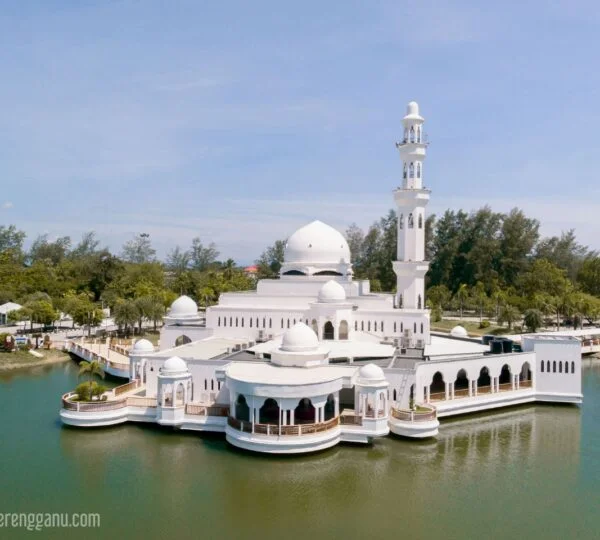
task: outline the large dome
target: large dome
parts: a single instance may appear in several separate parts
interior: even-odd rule
[[[350,264],[350,250],[347,241],[340,232],[320,221],[316,220],[298,230],[290,236],[285,246],[284,261],[288,264],[301,264],[322,263],[336,265],[342,262]]]
[[[303,352],[316,350],[319,346],[318,338],[314,331],[303,322],[299,322],[290,329],[285,332],[282,339],[281,348],[283,351],[292,352]]]
[[[468,337],[468,334],[466,330],[463,326],[459,325],[456,326],[451,329],[450,334],[453,337]]]
[[[154,347],[152,343],[146,339],[140,339],[134,343],[133,348],[132,346],[131,352],[135,354],[140,354],[154,352]]]
[[[358,372],[358,376],[359,382],[368,383],[373,382],[377,382],[385,380],[385,374],[382,369],[378,366],[372,363],[370,363],[361,367]]]
[[[185,373],[188,371],[186,362],[180,358],[175,356],[166,360],[162,367],[161,373],[166,374],[170,374],[172,375]]]
[[[183,319],[198,318],[198,309],[197,305],[190,297],[183,295],[176,299],[172,304],[167,317],[174,319]]]
[[[344,289],[337,281],[330,280],[322,286],[318,294],[318,302],[323,303],[333,303],[344,302],[346,299],[346,294]]]

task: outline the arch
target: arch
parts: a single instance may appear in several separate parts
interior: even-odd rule
[[[281,327],[283,330],[284,326],[284,320],[282,317],[281,322]]]
[[[374,321],[374,332],[377,332],[378,330],[378,325],[377,321]]]
[[[437,371],[434,375],[431,383],[429,387],[430,399],[436,400],[440,400],[445,399],[445,391],[446,387],[443,376],[441,372]]]
[[[417,178],[421,178],[421,164],[419,162],[417,163],[416,174]]]
[[[381,321],[381,326],[380,324],[381,331],[383,334],[385,330],[384,329],[384,321]]]
[[[241,320],[241,327],[243,328],[245,323],[244,322],[244,317],[242,317]]]
[[[279,405],[276,400],[272,398],[267,398],[259,410],[259,423],[264,424],[273,424],[278,425],[280,417],[280,410]]]
[[[423,334],[424,332],[424,325],[422,322],[420,325],[420,333]]]
[[[236,317],[235,320],[235,326],[238,327],[238,321],[239,323],[238,318],[239,317]]]
[[[233,325],[232,323],[233,319],[232,315],[229,319],[229,326],[232,327]]]
[[[422,297],[420,293],[418,296],[417,307],[417,309],[422,309]]]
[[[327,321],[324,326],[323,331],[323,340],[333,340],[334,338],[334,328],[333,324],[329,321]]]
[[[211,379],[211,391],[214,391],[214,379]]]
[[[358,321],[355,321],[354,324],[354,330],[357,331],[358,331]]]
[[[289,330],[290,326],[290,319],[287,319],[287,327]]]
[[[218,320],[218,325],[220,328],[221,324],[221,318],[219,315]]]
[[[416,335],[417,331],[417,324],[415,321],[413,324],[413,333],[415,333]]]
[[[414,126],[411,126],[410,129],[410,142],[413,143],[415,142],[415,133]]]
[[[421,229],[423,228],[423,218],[422,214],[419,214],[418,217],[418,228]]]
[[[316,319],[313,319],[311,323],[312,330],[318,335],[318,324]]]
[[[393,332],[396,333],[397,331],[397,323],[398,322],[394,321],[393,326]]]
[[[175,341],[175,346],[177,347],[191,342],[192,341],[187,335],[183,334],[179,336],[178,336]]]
[[[555,360],[553,362],[553,373],[556,373],[557,364]]]
[[[411,229],[414,227],[414,217],[412,213],[411,212],[408,216],[408,228]]]
[[[550,363],[549,359],[546,363],[546,372],[550,373],[551,371]]]
[[[361,321],[361,331],[365,332],[364,331],[364,321]]]
[[[306,398],[302,398],[299,402],[298,406],[294,409],[294,424],[309,424],[315,422],[315,409],[310,399]]]
[[[397,392],[395,388],[393,391],[393,401],[397,401]]]
[[[272,318],[269,318],[269,329],[273,328],[272,327]]]
[[[403,230],[404,226],[404,218],[403,213],[401,213],[398,219],[399,229],[402,230]]]
[[[185,383],[181,382],[176,385],[175,401],[174,405],[176,406],[185,404],[185,389],[184,384]]]
[[[404,163],[403,172],[403,178],[406,179],[407,177],[407,165],[408,164]]]
[[[402,321],[400,324],[400,331],[402,334],[404,330],[404,326]]]
[[[563,365],[562,361],[559,361],[559,373],[562,373],[562,369]]]
[[[326,403],[324,407],[324,421],[332,420],[335,416],[335,398],[333,394],[329,394]]]
[[[404,133],[403,142],[407,142],[408,140],[408,128],[405,127],[404,129]]]
[[[339,272],[331,270],[325,270],[314,273],[313,275],[318,276],[334,276],[341,277],[343,274]]]
[[[422,141],[422,137],[421,128],[419,125],[417,128],[417,142],[421,143]]]
[[[296,320],[294,317],[293,322],[294,327],[295,326],[297,321]]]
[[[267,318],[263,317],[263,321],[262,321],[263,323],[262,326],[264,330],[266,327],[266,319]]]
[[[237,398],[235,404],[235,418],[240,421],[244,421],[249,422],[250,420],[250,410],[245,397],[242,393]]]
[[[543,359],[541,362],[541,372],[544,373],[544,364],[545,366]]]
[[[399,296],[398,301],[398,305],[401,310],[403,307],[403,296],[402,292]]]
[[[308,275],[304,272],[297,270],[289,270],[285,272],[281,275],[290,276],[304,276]]]
[[[413,383],[410,387],[409,398],[411,402],[414,402],[415,396],[415,384]]]
[[[532,380],[532,376],[531,367],[529,363],[530,362],[525,362],[522,366],[521,373],[520,371],[519,379],[521,382],[526,381],[530,381]]]
[[[467,373],[465,369],[460,369],[457,374],[456,379],[454,383],[455,395],[468,395],[468,391],[470,382]]]
[[[410,178],[414,178],[414,164],[412,161],[409,166],[409,176]]]
[[[565,373],[569,373],[569,362],[567,361],[565,361],[565,366],[564,364],[565,369],[564,371]]]
[[[208,390],[208,384],[207,379],[204,379],[204,389],[207,390]]]
[[[251,329],[253,325],[253,321],[252,317],[250,317],[249,322],[249,326]]]
[[[347,321],[343,320],[342,319],[339,326],[338,339],[343,340],[347,340],[348,338],[349,333],[349,329]]]
[[[571,372],[572,374],[575,373],[575,363],[573,360],[571,363]]]
[[[477,378],[477,387],[479,392],[481,388],[486,388],[491,390],[491,379],[488,367],[485,366],[480,369],[478,380]]]
[[[367,331],[370,332],[371,330],[371,323],[370,319],[367,323]]]
[[[500,385],[503,384],[511,383],[512,380],[512,376],[510,367],[508,364],[504,364],[501,369],[501,371],[499,377],[499,381],[498,381]]]
[[[259,328],[259,319],[260,318],[256,317],[256,328]]]

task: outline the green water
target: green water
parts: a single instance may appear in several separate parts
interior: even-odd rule
[[[83,530],[66,529],[37,532],[0,529],[0,538],[42,537],[91,539],[96,538],[282,538],[289,540],[304,538],[510,538],[600,538],[600,360],[585,362],[584,375],[585,404],[581,407],[532,406],[442,423],[438,440],[419,443],[388,437],[369,447],[340,446],[314,456],[277,458],[252,455],[232,450],[221,436],[206,436],[135,424],[90,431],[62,427],[58,419],[59,395],[76,384],[76,366],[70,363],[0,378],[0,409],[3,421],[0,443],[0,512],[100,512],[102,528]]]

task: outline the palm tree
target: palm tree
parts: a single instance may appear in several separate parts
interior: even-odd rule
[[[103,369],[97,361],[93,361],[89,362],[84,360],[79,364],[79,376],[85,375],[87,373],[89,377],[90,399],[93,391],[93,380],[94,376],[98,376],[103,379],[105,378],[105,374]]]

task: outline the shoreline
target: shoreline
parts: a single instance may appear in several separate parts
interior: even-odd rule
[[[59,354],[52,354],[45,358],[38,359],[31,355],[33,361],[28,362],[17,359],[14,361],[5,361],[0,358],[0,373],[13,371],[15,370],[32,368],[36,367],[40,367],[62,363],[72,360],[71,356],[67,353],[62,353],[62,351],[56,351],[61,353]],[[4,353],[7,354],[15,354],[13,353]]]

